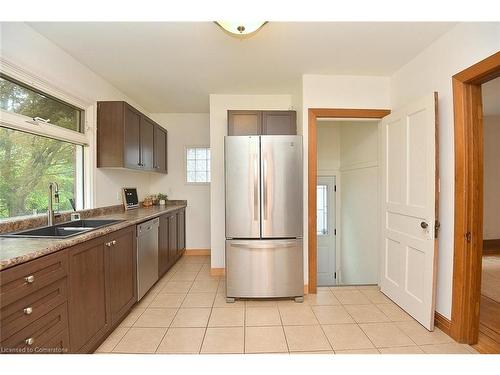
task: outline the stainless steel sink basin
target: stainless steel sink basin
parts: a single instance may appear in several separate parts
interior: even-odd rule
[[[123,220],[101,219],[84,219],[82,220],[73,221],[45,227],[4,234],[0,237],[34,238],[65,238],[73,236],[117,223]]]

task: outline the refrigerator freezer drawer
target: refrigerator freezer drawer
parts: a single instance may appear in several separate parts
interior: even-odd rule
[[[292,297],[303,296],[304,292],[303,269],[303,246],[302,239],[292,239],[288,240],[226,240],[226,293],[228,297],[245,298],[263,298]]]

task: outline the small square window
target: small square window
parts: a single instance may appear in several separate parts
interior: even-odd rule
[[[210,149],[206,147],[186,147],[186,183],[210,183]]]

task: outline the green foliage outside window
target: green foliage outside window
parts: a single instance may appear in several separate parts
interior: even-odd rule
[[[0,127],[0,219],[46,212],[48,205],[48,183],[54,181],[58,183],[60,192],[60,210],[70,210],[71,206],[68,200],[76,197],[76,175],[81,172],[82,165],[77,165],[77,154],[81,152],[81,147],[70,143]],[[78,118],[82,113],[75,114],[76,110],[68,106],[64,107],[64,103],[49,98],[4,79],[0,77],[0,108],[14,112],[34,117],[50,118],[50,123],[72,130],[79,130],[80,125]]]

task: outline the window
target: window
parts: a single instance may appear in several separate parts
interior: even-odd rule
[[[82,124],[83,118],[83,111],[71,105],[40,92],[0,73],[0,108],[5,111],[23,115],[33,119],[34,118],[45,120],[49,123],[63,128],[83,133],[83,128]]]
[[[317,235],[328,235],[328,214],[327,195],[328,185],[317,185]]]
[[[83,209],[83,189],[84,145],[86,141],[83,124],[84,110],[39,91],[0,73],[0,114],[3,122],[0,128],[0,220],[15,217],[45,213],[48,207],[48,182],[56,182],[59,187],[60,204],[54,207],[61,211],[72,210],[70,199],[75,201],[77,209]],[[32,121],[36,117],[50,121]]]
[[[209,183],[211,179],[210,172],[210,148],[206,147],[186,147],[186,183]]]

